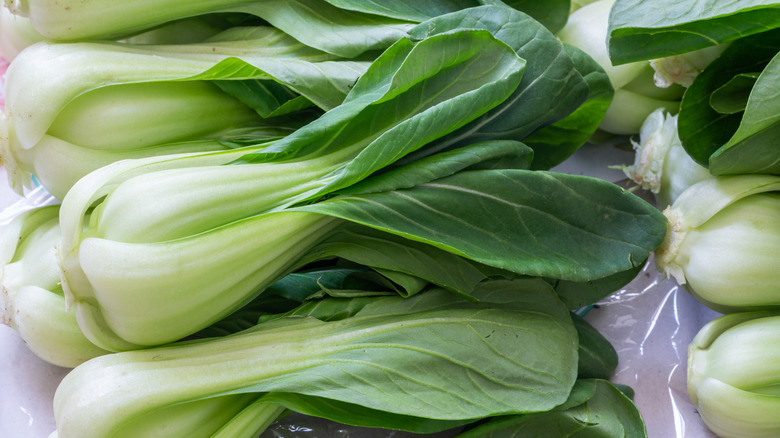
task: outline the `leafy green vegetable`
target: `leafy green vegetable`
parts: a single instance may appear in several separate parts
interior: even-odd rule
[[[758,73],[745,73],[736,75],[725,84],[711,93],[710,98],[710,106],[717,112],[723,114],[732,114],[745,111],[749,99],[749,95],[757,80],[759,75]]]
[[[603,69],[587,54],[581,50],[569,44],[564,44],[564,48],[574,62],[575,67],[585,80],[590,89],[587,100],[580,105],[576,110],[564,118],[553,123],[537,131],[525,138],[524,142],[530,146],[536,151],[545,151],[544,155],[536,156],[533,165],[535,169],[549,169],[562,162],[569,157],[581,146],[586,143],[601,124],[614,96],[614,91]]]
[[[688,360],[688,395],[707,427],[720,436],[771,436],[780,432],[780,423],[775,413],[780,401],[776,392],[777,346],[777,336],[780,325],[780,318],[776,312],[741,312],[718,317],[705,324],[689,345]]]
[[[472,143],[495,139],[508,139],[520,141],[537,130],[567,116],[588,99],[591,91],[602,90],[596,84],[586,82],[574,64],[563,45],[554,35],[528,15],[506,7],[484,6],[444,15],[420,24],[409,32],[413,38],[421,38],[457,29],[487,29],[497,38],[512,47],[520,57],[526,60],[525,71],[521,82],[510,98],[494,109],[462,128],[430,145],[431,150],[444,150]],[[543,146],[534,150],[534,160],[547,164],[563,160],[561,150],[539,143]],[[409,161],[419,157],[410,154]],[[536,169],[542,166],[532,165]]]
[[[442,290],[432,290],[407,298],[396,297],[376,298],[351,317],[325,323],[317,317],[330,312],[320,304],[309,317],[289,316],[267,321],[236,335],[101,357],[85,363],[66,376],[55,396],[55,410],[60,438],[106,436],[151,413],[161,420],[167,411],[227,394],[271,392],[274,401],[303,397],[315,408],[319,399],[362,406],[377,413],[366,417],[339,409],[320,409],[331,419],[347,423],[369,420],[374,428],[400,424],[399,416],[437,420],[441,427],[493,415],[546,411],[566,401],[577,374],[577,335],[566,309],[543,280],[515,280],[483,283],[475,292],[476,302],[460,298]],[[336,310],[350,303],[331,299],[322,303]],[[419,426],[413,421],[405,429]]]
[[[127,349],[128,343],[150,345],[174,340],[205,327],[243,305],[265,287],[294,268],[311,247],[328,234],[338,221],[316,214],[280,211],[288,205],[313,199],[356,182],[434,139],[468,122],[505,99],[515,89],[525,64],[513,51],[483,30],[442,34],[415,43],[403,39],[379,57],[340,106],[274,144],[189,157],[117,163],[89,174],[68,192],[62,207],[63,243],[59,249],[66,276],[63,285],[68,298],[77,310],[83,330],[97,343],[116,350]],[[130,290],[149,292],[160,305],[151,311]],[[238,263],[257,251],[264,255],[245,264]],[[186,294],[189,305],[183,306],[172,296]],[[213,274],[239,267],[230,277]],[[263,239],[245,239],[246,233],[259,234]],[[182,275],[191,279],[182,285]],[[220,251],[227,245],[232,251]]]
[[[631,135],[638,132],[642,122],[648,114],[660,107],[676,113],[682,93],[682,86],[666,84],[662,85],[654,79],[652,63],[644,62],[637,62],[621,65],[613,65],[608,55],[607,40],[610,13],[614,0],[599,0],[583,6],[572,13],[565,27],[556,34],[563,42],[577,47],[589,55],[604,71],[614,89],[614,97],[603,97],[599,105],[607,105],[603,117],[597,117],[598,126],[601,130],[612,134]]]
[[[32,352],[46,362],[63,367],[73,367],[91,358],[108,353],[91,343],[80,330],[73,312],[66,310],[56,257],[55,246],[60,241],[60,234],[58,217],[59,206],[53,205],[34,208],[21,213],[0,229],[0,322],[14,329]]]
[[[609,380],[612,376],[618,364],[618,354],[612,345],[602,334],[576,313],[571,314],[574,325],[577,330],[579,342],[578,353],[578,379],[600,379]]]
[[[775,91],[780,63],[777,56],[780,45],[780,31],[775,30],[735,41],[703,72],[699,75],[684,96],[678,122],[680,139],[686,151],[698,163],[709,168],[710,173],[716,175],[746,173],[770,173],[777,174],[780,170],[774,137],[780,125],[777,114],[780,107]],[[735,86],[736,79],[742,82],[739,102],[724,111],[723,93]],[[746,74],[750,75],[761,72],[750,89],[746,99],[744,89]],[[743,105],[745,111],[738,111]]]
[[[776,248],[780,241],[777,224],[780,213],[780,176],[747,174],[712,177],[687,188],[665,213],[669,221],[669,231],[663,243],[656,251],[656,265],[661,272],[673,277],[704,304],[722,313],[763,308],[773,308],[780,305],[776,291],[778,278]],[[738,289],[743,292],[735,294]]]
[[[499,417],[459,434],[457,438],[479,438],[516,436],[540,438],[557,438],[562,436],[582,438],[586,437],[613,438],[638,438],[647,436],[644,423],[638,410],[631,400],[615,386],[606,380],[588,379],[577,381],[567,402],[549,412],[533,414]]]
[[[75,182],[91,170],[121,159],[180,153],[226,149],[233,142],[249,137],[255,142],[283,136],[312,119],[311,111],[304,111],[315,103],[325,110],[340,104],[359,75],[365,71],[369,61],[344,61],[305,46],[271,27],[252,27],[226,31],[206,42],[194,44],[156,45],[87,42],[67,44],[46,42],[29,48],[8,69],[6,94],[7,133],[0,142],[0,154],[9,174],[10,185],[19,192],[31,186],[31,173],[55,196],[62,198]]]
[[[666,231],[658,210],[645,208],[647,204],[613,184],[591,178],[540,171],[506,170],[462,172],[416,186],[412,189],[402,189],[385,192],[345,195],[302,207],[296,210],[331,215],[431,244],[482,263],[521,274],[579,281],[585,281],[603,277],[641,265],[651,251],[657,247]],[[600,248],[598,257],[593,256],[595,248]]]
[[[775,0],[762,0],[716,1],[705,4],[694,0],[656,0],[652,1],[636,0],[616,0],[610,16],[609,45],[610,57],[615,65],[679,54],[741,38],[750,35],[763,32],[780,26],[780,8]]]

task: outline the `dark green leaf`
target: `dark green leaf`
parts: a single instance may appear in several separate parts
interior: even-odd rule
[[[243,81],[214,81],[223,91],[255,110],[262,118],[270,118],[295,112],[313,106],[312,102],[282,85],[272,81],[264,80],[247,80]]]
[[[270,393],[263,397],[266,402],[279,404],[292,411],[316,417],[328,419],[353,426],[391,429],[397,431],[406,431],[422,434],[435,433],[473,422],[473,420],[439,420],[409,415],[401,415],[350,403],[319,397],[290,393]]]
[[[579,344],[578,355],[579,359],[578,366],[578,379],[595,378],[607,380],[611,378],[618,364],[618,356],[616,351],[610,342],[597,330],[581,317],[573,313],[572,318],[574,325],[578,332]]]
[[[695,0],[616,0],[610,16],[609,37],[608,41],[610,57],[615,65],[684,53],[766,31],[780,26],[780,7],[775,0],[742,0],[738,1],[718,0],[706,3]]]
[[[402,237],[364,227],[354,226],[340,229],[325,241],[319,244],[310,251],[309,258],[318,259],[326,255],[335,256],[377,269],[410,275],[464,296],[470,296],[475,286],[485,278],[484,274],[470,262],[458,256],[427,244],[406,239]]]
[[[679,136],[686,151],[697,163],[710,168],[711,173],[718,174],[738,172],[745,173],[772,172],[772,166],[777,166],[777,154],[772,152],[774,144],[766,142],[772,138],[777,117],[778,100],[775,95],[777,61],[770,65],[780,49],[780,30],[774,30],[735,41],[696,78],[683,97],[678,118]],[[757,71],[762,72],[752,90],[744,112],[725,114],[716,111],[711,104],[712,96],[740,75],[753,73]]]
[[[593,280],[633,268],[641,264],[661,242],[666,232],[666,220],[660,212],[641,199],[613,184],[593,178],[539,171],[511,170],[481,170],[463,172],[411,188],[379,193],[341,196],[299,208],[305,210],[338,217],[431,244],[481,263],[521,274],[579,281]]]
[[[474,144],[429,156],[398,167],[394,167],[385,172],[362,181],[337,192],[337,194],[351,194],[372,193],[407,188],[436,179],[445,177],[466,169],[512,168],[521,169],[529,169],[534,151],[522,143],[508,140],[499,140]]]
[[[423,23],[409,32],[414,39],[449,32],[455,29],[486,29],[514,49],[519,56],[526,60],[525,72],[519,85],[511,96],[498,106],[462,128],[428,146],[420,154],[430,154],[434,152],[477,142],[496,139],[506,139],[520,141],[533,132],[570,114],[588,98],[589,86],[579,73],[559,40],[538,22],[528,15],[505,6],[483,6],[441,16]],[[535,151],[535,158],[547,155],[543,147]],[[409,161],[420,157],[412,155]]]
[[[721,114],[733,114],[743,112],[747,105],[751,91],[758,77],[758,73],[745,73],[736,75],[725,84],[712,92],[710,99],[710,106],[717,112]]]
[[[541,23],[549,30],[553,33],[556,33],[566,25],[571,8],[571,4],[570,0],[548,0],[544,1],[532,0],[504,0],[502,2],[511,7],[527,14]],[[488,4],[501,3],[501,1],[482,0],[483,3]]]
[[[573,310],[590,305],[602,299],[618,290],[633,280],[641,271],[646,263],[642,263],[630,269],[613,274],[605,277],[590,281],[583,282],[565,281],[566,280],[557,281],[554,286],[559,295],[569,308]]]
[[[752,90],[739,126],[730,140],[710,157],[709,170],[714,175],[756,173],[775,174],[780,174],[780,149],[776,141],[780,136],[780,97],[778,93],[778,83],[780,83],[780,55],[776,54],[759,76]]]
[[[308,125],[258,153],[243,157],[243,162],[256,162],[291,156],[339,154],[337,159],[344,164],[334,171],[329,183],[317,193],[323,194],[352,185],[429,142],[465,124],[499,104],[516,88],[526,64],[504,44],[485,31],[464,31],[435,36],[415,43],[403,39],[383,53],[360,79],[342,104]]]
[[[612,100],[614,90],[606,73],[591,57],[581,50],[569,44],[564,44],[566,51],[571,58],[577,71],[583,76],[590,90],[587,100],[572,113],[551,125],[547,126],[525,138],[524,142],[538,152],[534,159],[533,164],[534,169],[549,169],[559,164],[572,155],[576,150],[590,139],[597,130]]]
[[[587,379],[577,381],[568,402],[558,408],[546,413],[500,417],[460,434],[457,438],[497,438],[512,437],[535,438],[643,438],[647,437],[644,423],[638,410],[631,400],[607,380]]]

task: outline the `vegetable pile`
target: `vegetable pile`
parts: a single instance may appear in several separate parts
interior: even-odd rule
[[[732,51],[752,29],[718,39],[715,50],[698,43],[637,54],[621,38],[642,36],[641,23],[624,1],[601,0],[590,4],[445,0],[380,4],[335,0],[150,2],[19,0],[4,8],[18,23],[2,27],[4,55],[12,59],[6,78],[0,154],[12,187],[21,194],[38,184],[61,202],[20,214],[0,232],[3,322],[16,329],[35,354],[52,364],[72,368],[53,397],[57,437],[185,436],[192,437],[256,437],[279,418],[294,412],[356,426],[473,437],[513,434],[550,436],[608,431],[608,436],[646,437],[645,427],[628,388],[608,382],[618,363],[614,347],[574,311],[593,304],[631,281],[655,251],[660,270],[665,257],[692,252],[681,242],[708,219],[674,209],[702,196],[684,191],[667,214],[623,188],[604,180],[550,171],[586,143],[609,135],[638,134],[645,140],[657,122],[700,168],[702,184],[718,184],[724,173],[777,173],[777,149],[767,145],[774,125],[759,117],[772,107],[760,96],[741,105],[737,95],[749,88],[769,90],[761,76],[734,72]],[[744,121],[739,128],[688,146],[701,119],[694,111],[708,89],[716,108]],[[653,72],[696,49],[694,79],[654,86]],[[709,297],[680,259],[668,273]],[[590,16],[602,23],[595,38],[582,36]],[[668,231],[669,220],[684,217],[694,222],[673,228],[684,236]],[[758,183],[750,192],[777,191],[777,183]],[[740,77],[725,85],[710,69]],[[679,111],[679,120],[658,111]]]
[[[619,64],[719,47],[720,54],[695,74],[682,96],[678,113],[670,115],[659,109],[643,124],[636,162],[624,170],[634,181],[654,191],[670,223],[665,242],[654,252],[657,269],[675,279],[703,304],[723,314],[704,326],[688,348],[688,394],[706,425],[720,437],[767,437],[780,435],[776,412],[778,407],[775,333],[780,302],[780,225],[780,148],[776,142],[780,119],[780,99],[777,94],[779,60],[780,5],[773,1],[717,2],[707,10],[698,10],[693,2],[664,2],[618,1],[610,12],[609,51],[613,63]],[[665,18],[658,21],[653,11],[660,8],[669,12]]]

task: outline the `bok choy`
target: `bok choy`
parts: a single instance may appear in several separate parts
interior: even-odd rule
[[[28,48],[10,65],[6,81],[7,134],[3,136],[0,155],[8,171],[11,186],[19,191],[28,186],[33,173],[47,190],[61,199],[76,180],[92,170],[120,159],[197,151],[226,149],[233,142],[249,136],[256,142],[283,136],[312,119],[305,111],[315,105],[327,110],[341,103],[357,77],[365,71],[368,61],[346,61],[302,45],[272,27],[230,28],[203,43],[160,45],[90,42],[66,44],[43,42]]]
[[[662,109],[658,109],[649,115],[643,123],[639,133],[639,142],[631,140],[633,146],[636,152],[634,164],[622,167],[625,174],[633,181],[644,189],[650,191],[654,194],[657,205],[661,208],[671,205],[684,190],[697,182],[712,176],[708,169],[695,162],[687,153],[683,147],[677,132],[677,115],[671,115]]]
[[[674,278],[705,304],[721,312],[780,306],[777,284],[780,279],[777,268],[780,257],[777,248],[780,243],[780,227],[776,226],[780,213],[780,177],[771,175],[732,175],[706,179],[686,189],[664,213],[669,218],[669,231],[664,242],[656,251],[656,263],[659,270]]]
[[[387,297],[344,299],[329,298],[306,304],[283,316],[269,319],[237,334],[99,357],[79,366],[66,376],[54,397],[59,438],[75,437],[136,436],[138,431],[161,429],[185,416],[204,418],[203,411],[220,402],[241,404],[237,397],[251,392],[263,402],[349,424],[407,430],[421,433],[447,429],[488,416],[546,411],[566,401],[577,375],[577,334],[566,309],[546,282],[538,279],[483,282],[474,292],[474,301],[435,288],[409,298]],[[329,315],[347,308],[360,309],[347,317],[333,318]],[[279,409],[259,409],[257,415],[279,416]],[[203,428],[190,436],[212,436],[213,429]]]
[[[528,154],[524,145],[511,141],[477,143],[394,168],[373,178],[365,178],[413,151],[426,152],[426,144],[469,123],[514,93],[525,64],[513,50],[484,30],[439,33],[417,41],[402,39],[381,55],[357,82],[344,103],[274,144],[187,157],[128,161],[105,167],[80,180],[64,199],[62,208],[63,244],[59,247],[65,293],[88,337],[106,349],[118,350],[169,342],[197,331],[240,307],[297,264],[306,251],[341,221],[354,222],[430,244],[481,263],[520,274],[580,281],[594,280],[637,267],[659,243],[664,233],[661,214],[637,198],[604,181],[550,173],[517,170],[516,157]],[[565,218],[552,228],[546,217]],[[230,251],[218,250],[228,238]],[[576,199],[581,208],[574,209],[568,201]],[[187,295],[186,304],[174,297]],[[593,259],[593,251],[604,255]]]
[[[73,367],[89,359],[107,353],[87,340],[79,328],[74,313],[65,311],[65,300],[59,281],[59,268],[57,263],[55,245],[61,240],[58,217],[59,207],[55,205],[32,209],[22,213],[2,228],[0,236],[2,256],[0,263],[0,314],[3,323],[16,330],[32,352],[45,361],[62,367]]]
[[[780,334],[780,316],[775,312],[739,312],[715,318],[704,326],[690,344],[688,354],[688,394],[705,424],[720,437],[764,437],[777,435],[780,431],[780,422],[776,414],[780,401],[777,393],[778,365],[778,354],[777,341]]]
[[[259,146],[256,164],[221,166],[249,155],[245,149],[178,159],[149,159],[150,166],[137,165],[140,170],[162,169],[133,177],[135,162],[105,167],[80,180],[63,200],[62,221],[64,240],[59,252],[64,270],[63,285],[70,300],[89,306],[100,286],[85,278],[90,265],[82,245],[115,243],[105,250],[115,255],[120,247],[137,247],[138,260],[151,260],[142,247],[159,248],[159,256],[194,254],[194,248],[181,253],[156,243],[170,240],[177,245],[211,240],[216,247],[200,244],[203,254],[192,259],[208,265],[217,262],[213,255],[229,235],[238,244],[232,252],[219,252],[216,257],[225,257],[224,269],[258,251],[264,256],[252,263],[265,271],[261,276],[266,283],[282,273],[278,271],[302,255],[291,250],[297,240],[300,252],[324,234],[333,220],[315,214],[272,211],[332,191],[361,178],[350,170],[359,169],[367,148],[390,155],[421,147],[427,140],[466,122],[502,101],[516,88],[524,63],[513,51],[486,32],[461,32],[431,38],[415,43],[403,39],[382,55],[356,85],[345,103],[270,147]],[[111,283],[129,290],[171,291],[191,288],[191,284],[202,284],[204,293],[222,295],[222,305],[204,305],[211,322],[245,302],[261,282],[248,280],[214,275],[208,268],[191,266],[196,270],[234,290],[233,298],[203,281],[184,284],[177,288],[133,284],[125,280]],[[82,230],[85,214],[106,194],[103,187],[113,187],[124,180],[90,216],[93,230]],[[169,341],[189,333],[171,328],[166,335],[152,328],[160,324],[137,323]],[[103,266],[93,275],[109,275],[106,256],[89,258]],[[207,326],[192,313],[189,318],[176,318],[197,329]],[[369,159],[381,168],[381,159],[392,162],[393,157],[376,154]],[[159,272],[161,278],[177,282],[181,274]],[[138,280],[153,282],[146,268],[140,268]],[[245,237],[254,234],[266,236],[266,244]],[[115,274],[130,275],[129,266],[118,266]],[[153,262],[151,266],[172,267],[186,265]],[[134,339],[136,343],[152,344],[161,342],[150,339]],[[422,64],[435,67],[428,72],[415,70]],[[285,237],[278,227],[284,227],[290,234]],[[104,312],[113,308],[105,303]],[[304,231],[314,240],[307,241]],[[416,131],[407,127],[418,124]],[[110,296],[124,296],[111,291]],[[485,72],[484,65],[494,66]],[[139,195],[145,200],[138,204]],[[278,229],[272,233],[261,231]]]
[[[712,50],[719,55],[697,75],[685,93],[678,118],[679,135],[684,148],[694,161],[707,168],[714,175],[741,174],[748,173],[779,174],[780,168],[775,140],[778,129],[778,100],[775,93],[780,45],[780,14],[775,1],[748,0],[739,2],[717,1],[703,10],[695,0],[651,2],[632,0],[617,0],[610,16],[609,41],[610,58],[617,65],[673,55],[685,56],[695,50]],[[670,11],[661,16],[657,11]]]

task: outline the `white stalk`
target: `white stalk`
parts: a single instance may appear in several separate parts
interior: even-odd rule
[[[5,0],[6,5],[13,13],[29,17],[33,25],[38,31],[49,39],[72,40],[77,39],[117,37],[138,32],[177,19],[220,10],[245,3],[246,0],[166,0],[163,4],[156,0],[144,0],[118,3],[110,0],[90,0],[84,1],[66,0],[62,1],[36,0]],[[78,27],[73,23],[83,23]]]
[[[651,191],[655,196],[657,205],[662,209],[672,204],[681,193],[688,187],[699,181],[711,177],[709,171],[695,162],[685,151],[679,139],[677,132],[677,116],[670,114],[661,108],[650,114],[643,123],[639,133],[639,142],[631,141],[636,152],[635,160],[632,165],[622,167],[625,174],[643,189]]]
[[[27,47],[44,39],[32,26],[28,18],[13,14],[8,8],[0,7],[0,55],[7,61],[13,61],[20,52]]]
[[[607,41],[608,37],[608,19],[614,0],[599,0],[582,6],[572,12],[566,25],[557,35],[560,39],[581,49],[587,53],[605,70],[615,91],[613,100],[599,128],[609,133],[624,135],[637,133],[648,115],[659,108],[675,113],[679,108],[679,102],[683,91],[680,87],[669,89],[658,87],[653,81],[652,68],[649,61],[643,61],[617,65],[613,65],[608,53]]]
[[[722,437],[765,437],[780,435],[780,420],[777,415],[780,404],[780,392],[777,387],[780,379],[780,317],[777,313],[761,312],[727,314],[715,319],[705,325],[690,344],[688,354],[688,394],[705,423],[712,431]]]
[[[3,261],[0,265],[0,315],[3,323],[16,330],[29,349],[37,356],[47,362],[61,367],[74,367],[92,358],[108,352],[89,342],[80,329],[73,312],[66,311],[65,302],[59,282],[59,271],[56,256],[55,245],[59,240],[58,205],[29,210],[16,217],[2,232]]]
[[[203,233],[160,243],[125,243],[94,237],[85,238],[78,247],[77,263],[63,263],[63,283],[82,329],[93,342],[106,349],[117,350],[162,344],[183,338],[202,329],[235,311],[253,298],[269,285],[292,269],[311,247],[324,237],[339,222],[335,219],[315,214],[279,212],[249,218]],[[75,281],[71,271],[78,269],[86,282]]]
[[[669,229],[665,240],[656,251],[656,263],[658,270],[674,278],[705,304],[721,312],[769,307],[780,307],[780,296],[777,292],[777,286],[780,282],[780,253],[776,250],[780,245],[780,229],[777,222],[780,212],[780,177],[768,175],[740,175],[708,178],[685,190],[675,203],[663,212],[669,220]]]

